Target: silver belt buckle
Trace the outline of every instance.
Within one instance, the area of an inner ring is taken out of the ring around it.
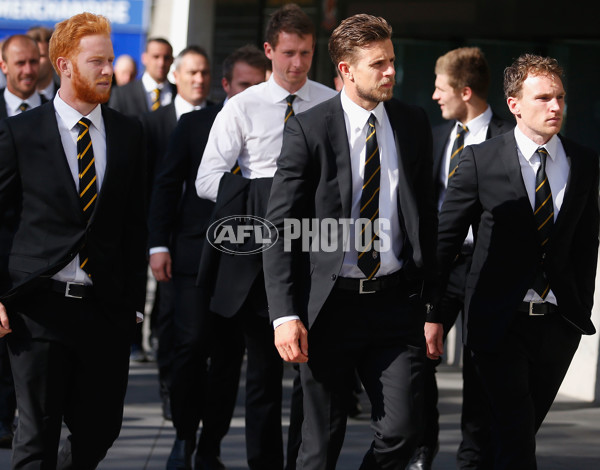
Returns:
[[[534,305],[544,303],[542,302],[534,301],[530,301],[529,304],[529,316],[543,316],[546,314],[542,313],[534,313],[533,310]]]
[[[377,291],[371,290],[365,290],[364,285],[365,282],[373,281],[377,278],[373,278],[371,279],[360,279],[359,282],[359,294],[367,294],[374,293]]]
[[[70,293],[71,286],[82,286],[83,288],[84,284],[83,283],[71,282],[67,281],[66,284],[65,293],[65,297],[78,299],[82,299],[84,297],[79,295],[74,295]]]

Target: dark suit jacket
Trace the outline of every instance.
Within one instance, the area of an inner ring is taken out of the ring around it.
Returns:
[[[189,275],[197,274],[207,223],[214,207],[214,202],[198,198],[195,186],[195,181],[200,163],[212,124],[222,105],[216,105],[182,115],[174,131],[165,157],[157,169],[153,187],[148,221],[149,231],[148,247],[166,246],[170,249],[174,272]]]
[[[435,198],[436,202],[439,201],[440,193],[443,188],[441,184],[440,175],[447,144],[453,129],[456,124],[456,120],[449,120],[432,128],[433,142],[433,171]],[[492,118],[489,124],[486,136],[486,140],[502,134],[514,128],[515,123],[507,121],[493,113]]]
[[[142,129],[139,123],[103,105],[102,110],[106,131],[107,161],[106,172],[93,214],[87,225],[82,213],[76,186],[69,169],[59,133],[53,103],[48,103],[23,114],[0,122],[0,213],[11,207],[21,198],[23,205],[9,258],[9,271],[13,289],[0,300],[10,299],[37,285],[42,278],[51,276],[73,259],[85,241],[90,261],[94,266],[94,289],[101,304],[106,307],[106,313],[115,324],[131,328],[135,322],[135,311],[143,312],[145,297],[146,267],[146,213],[143,200],[145,178]]]
[[[480,218],[471,269],[468,276],[465,297],[466,326],[465,331],[465,343],[473,350],[495,351],[513,321],[517,308],[531,286],[540,257],[540,247],[532,208],[523,182],[514,134],[510,132],[478,145],[466,147],[462,153],[458,169],[451,180],[440,215],[438,246],[438,257],[442,282],[447,278],[447,272],[473,220]],[[592,334],[595,330],[590,318],[593,301],[600,220],[598,206],[598,157],[593,151],[561,137],[570,165],[570,172],[563,202],[547,247],[544,265],[552,290],[556,296],[560,314],[575,328],[585,334]]]
[[[0,213],[0,294],[4,293],[10,286],[10,282],[7,270],[8,255],[10,251],[12,240],[17,223],[17,214],[19,210],[18,205]],[[0,119],[4,119],[8,118],[8,113],[6,107],[6,102],[4,96],[4,87],[0,91]],[[47,99],[42,95],[40,95],[42,104],[46,103]]]
[[[166,153],[171,136],[177,124],[177,118],[174,103],[168,105],[160,108],[153,112],[149,111],[140,116],[146,138],[146,144],[147,164],[149,183],[149,190],[155,177],[155,170],[161,163]]]
[[[284,251],[283,235],[283,218],[351,218],[352,180],[349,144],[339,95],[289,120],[284,133],[283,146],[273,184],[266,218],[279,230],[280,240],[263,253],[266,286],[271,320],[288,315],[300,315],[308,327],[312,326],[336,282],[344,257],[342,238],[342,230],[338,230],[337,246],[334,252],[309,252],[309,268],[298,254],[299,250]],[[404,236],[403,271],[410,280],[420,281],[433,275],[435,270],[435,238],[437,231],[437,220],[431,180],[432,168],[432,146],[430,125],[423,110],[392,99],[385,106],[394,134],[398,155],[399,170],[398,197],[399,216]]]
[[[119,87],[119,86],[113,88],[109,99],[108,106],[127,115],[139,118],[145,113],[150,111],[147,100],[145,89],[140,79]],[[170,86],[173,94],[173,99],[176,94],[176,86],[168,81],[168,86]]]

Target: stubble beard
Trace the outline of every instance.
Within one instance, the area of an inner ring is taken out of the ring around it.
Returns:
[[[391,99],[393,95],[393,86],[395,83],[395,79],[386,79],[377,84],[377,86],[369,90],[366,90],[358,86],[357,87],[356,91],[359,97],[364,100],[375,103],[383,102],[387,101]],[[381,86],[392,83],[392,87],[388,88],[381,88]]]

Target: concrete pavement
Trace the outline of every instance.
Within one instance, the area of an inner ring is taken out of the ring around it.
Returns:
[[[122,432],[120,437],[100,466],[99,470],[163,470],[175,435],[171,423],[162,419],[159,400],[156,368],[154,363],[132,364]],[[600,406],[572,400],[564,396],[559,396],[538,435],[538,470],[600,470]],[[438,373],[438,381],[440,389],[440,451],[433,465],[434,470],[455,470],[455,453],[460,439],[459,422],[460,418],[461,386],[460,369],[450,366],[441,366]],[[358,419],[349,419],[345,443],[338,466],[339,470],[352,470],[357,469],[370,442],[370,431],[368,423],[368,413],[363,413]],[[243,384],[242,382],[231,430],[222,445],[222,457],[229,470],[247,470],[245,455],[244,434]],[[285,381],[284,422],[286,432],[289,416],[289,398],[293,377],[291,368],[286,367]],[[0,469],[10,469],[10,450],[0,449]],[[364,392],[361,396],[364,409],[368,411],[368,404]]]

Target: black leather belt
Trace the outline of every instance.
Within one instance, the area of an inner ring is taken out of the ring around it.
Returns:
[[[406,280],[400,271],[397,271],[396,273],[367,280],[368,279],[350,278],[338,277],[336,282],[335,287],[344,290],[352,291],[361,294],[375,293],[399,286]]]
[[[542,316],[550,314],[558,313],[558,307],[552,303],[546,302],[533,302],[523,302],[518,306],[517,311],[522,313],[526,313],[530,316]]]
[[[90,299],[94,294],[93,286],[80,283],[70,282],[64,282],[52,279],[48,281],[47,287],[52,291],[63,295],[68,298],[81,299]]]

